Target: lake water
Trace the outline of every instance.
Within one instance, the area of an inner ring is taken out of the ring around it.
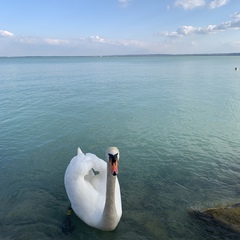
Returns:
[[[52,57],[0,58],[0,182],[1,189],[0,202],[0,238],[5,240],[54,239],[167,239],[236,239],[237,235],[202,222],[195,218],[188,212],[192,209],[201,209],[240,202],[240,71],[235,71],[234,67],[240,67],[240,56],[170,56],[146,57]],[[119,148],[121,157],[118,176],[121,188],[123,211],[123,216],[116,230],[112,232],[104,232],[90,228],[74,215],[72,220],[76,228],[72,234],[65,235],[60,230],[69,203],[63,183],[65,170],[72,157],[76,155],[78,145],[85,152],[92,152],[104,159],[106,147],[113,145]]]

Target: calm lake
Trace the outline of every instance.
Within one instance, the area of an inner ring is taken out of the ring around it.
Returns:
[[[0,58],[0,184],[1,188],[0,227],[0,238],[4,240],[69,239],[143,239],[192,239],[196,240],[217,239],[237,239],[238,235],[197,219],[190,214],[191,209],[202,209],[240,202],[240,71],[234,71],[235,67],[240,67],[240,57],[234,56],[146,56],[142,57],[46,57]],[[62,234],[61,227],[69,203],[64,186],[64,173],[72,157],[76,155],[78,146],[86,153],[91,152],[104,159],[107,146],[117,146],[121,154],[118,177],[121,189],[123,210],[123,216],[116,230],[112,232],[103,232],[89,227],[73,214],[72,220],[76,228],[72,234]]]

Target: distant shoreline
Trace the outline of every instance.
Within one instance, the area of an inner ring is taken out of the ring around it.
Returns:
[[[208,53],[210,54],[205,53],[203,54],[132,54],[114,55],[95,55],[89,56],[85,55],[73,56],[36,56],[0,56],[0,58],[23,58],[40,57],[38,58],[45,57],[50,57],[48,58],[55,57],[151,57],[168,56],[176,56],[174,57],[181,56],[240,56],[240,53]]]
[[[116,57],[137,57],[154,56],[240,56],[240,53],[212,53],[206,54],[207,53],[203,54],[135,54],[119,55],[104,55],[101,57],[113,57],[111,56]]]

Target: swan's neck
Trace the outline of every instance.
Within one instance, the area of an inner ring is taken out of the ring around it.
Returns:
[[[116,176],[114,176],[111,174],[109,169],[108,168],[106,187],[106,200],[101,222],[103,226],[104,230],[113,230],[116,226],[118,222],[117,219],[117,213],[115,203],[115,190]]]

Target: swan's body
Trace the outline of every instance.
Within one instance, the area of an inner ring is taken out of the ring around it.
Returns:
[[[82,219],[87,224],[93,227],[103,230],[110,231],[115,229],[122,215],[122,209],[120,188],[119,183],[117,178],[119,153],[118,148],[112,147],[107,149],[106,155],[107,163],[101,159],[99,159],[96,155],[88,153],[85,155],[78,147],[78,154],[71,161],[66,170],[64,182],[67,194],[71,203],[72,208],[78,217]]]

